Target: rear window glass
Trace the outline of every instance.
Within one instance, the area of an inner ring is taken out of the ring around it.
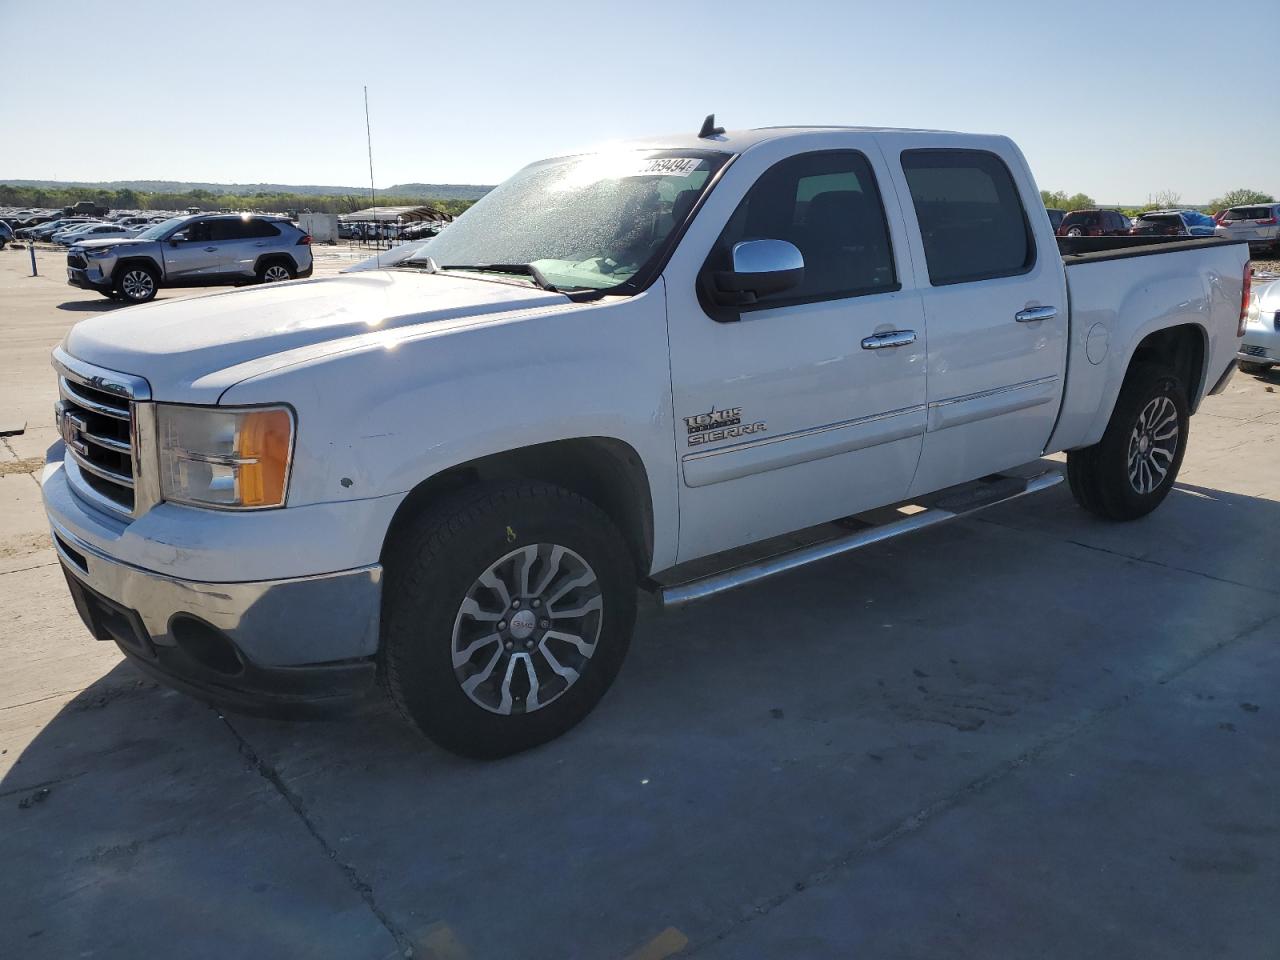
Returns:
[[[1230,208],[1223,216],[1223,221],[1229,221],[1259,219],[1269,219],[1272,215],[1271,208],[1263,206],[1252,206],[1246,207]]]
[[[901,159],[922,234],[930,280],[936,286],[1025,273],[1035,262],[1035,247],[1022,203],[1010,172],[1000,158],[988,152],[964,150],[920,150],[903,152]]]
[[[1180,225],[1182,224],[1181,218],[1175,214],[1169,215],[1145,215],[1139,218],[1138,224],[1161,224],[1172,223]]]

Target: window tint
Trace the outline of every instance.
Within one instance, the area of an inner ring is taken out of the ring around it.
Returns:
[[[992,153],[964,150],[919,150],[903,152],[901,159],[922,234],[930,280],[936,286],[1017,274],[1029,270],[1035,260],[1035,247],[1017,189],[1005,164]]]
[[[781,161],[762,174],[728,222],[711,256],[711,269],[729,269],[733,245],[744,240],[775,239],[792,242],[804,258],[804,280],[800,286],[760,300],[761,307],[825,300],[898,289],[883,204],[870,165],[862,154],[847,150],[803,154]]]
[[[241,239],[245,236],[244,229],[244,223],[239,218],[233,219],[218,219],[210,222],[211,232],[211,240],[215,242],[222,241],[229,241]]]
[[[244,223],[244,230],[243,235],[250,238],[266,238],[275,237],[280,235],[279,229],[269,221],[255,218]]]
[[[1223,216],[1223,221],[1234,221],[1256,219],[1268,219],[1273,215],[1270,207],[1263,206],[1253,206],[1249,207],[1230,208]]]
[[[206,220],[192,223],[175,235],[174,239],[192,242],[209,242],[211,238],[211,222]]]

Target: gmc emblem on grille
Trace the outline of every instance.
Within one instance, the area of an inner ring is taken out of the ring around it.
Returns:
[[[61,418],[61,435],[67,446],[83,456],[89,455],[87,446],[80,436],[81,432],[87,430],[87,423],[81,418],[68,412],[64,412]]]

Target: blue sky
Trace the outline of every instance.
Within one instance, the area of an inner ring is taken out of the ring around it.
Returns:
[[[0,177],[80,180],[155,179],[360,185],[368,181],[361,85],[370,85],[376,179],[380,187],[399,182],[496,182],[528,161],[602,140],[695,128],[708,111],[730,128],[789,123],[826,123],[932,127],[1009,134],[1023,146],[1042,188],[1087,192],[1102,202],[1141,202],[1153,191],[1174,190],[1192,204],[1244,185],[1280,194],[1280,112],[1269,84],[1246,77],[1276,70],[1243,54],[1244,39],[1275,35],[1280,16],[1277,0],[1198,2],[883,2],[808,0],[497,2],[331,2],[327,0],[91,3],[0,0],[0,46],[6,59],[0,117]],[[71,37],[94,38],[95,53],[50,58]]]

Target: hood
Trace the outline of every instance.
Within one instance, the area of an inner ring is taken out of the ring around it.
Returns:
[[[213,402],[228,382],[212,375],[231,367],[255,366],[260,370],[272,364],[255,362],[288,352],[291,363],[307,348],[323,346],[326,353],[355,338],[459,318],[467,319],[572,303],[567,297],[522,284],[406,271],[383,270],[319,279],[258,286],[201,297],[134,306],[81,321],[67,335],[63,348],[75,357],[106,368],[147,378],[157,400]],[[211,386],[221,379],[216,394],[209,396]]]
[[[141,244],[152,243],[156,241],[139,240],[134,237],[128,237],[117,235],[110,235],[97,239],[88,239],[77,241],[74,246],[90,249],[127,244]]]

